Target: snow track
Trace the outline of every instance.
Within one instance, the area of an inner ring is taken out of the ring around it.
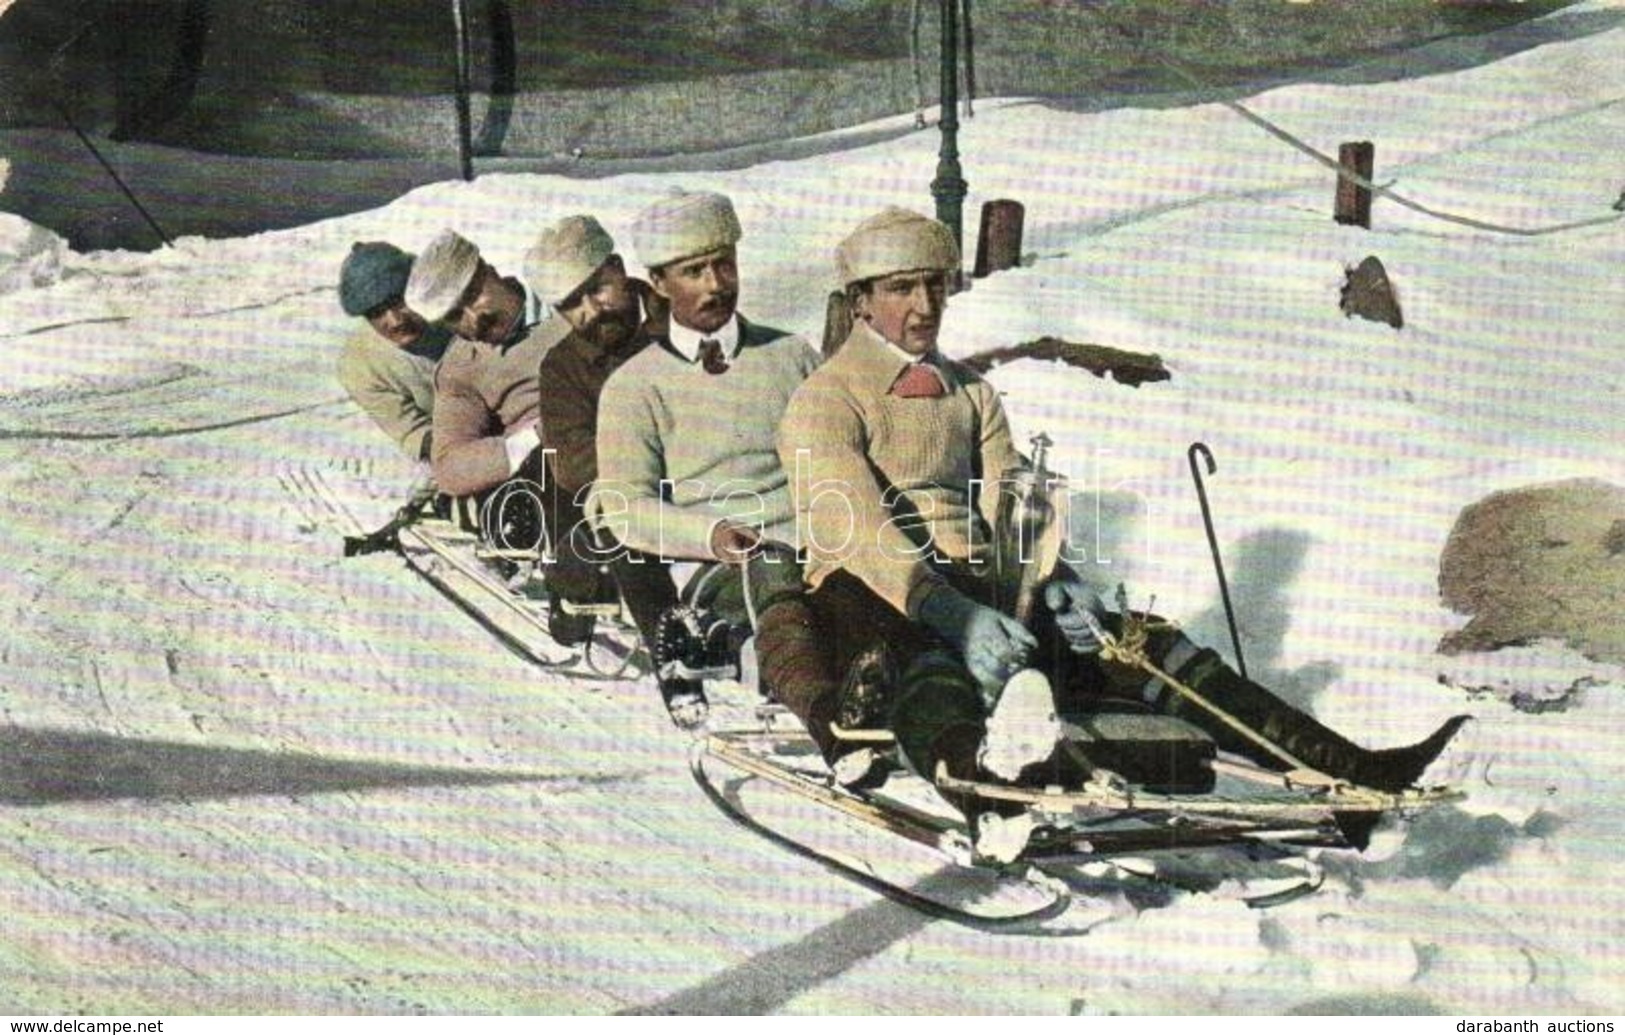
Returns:
[[[1402,743],[1464,708],[1477,714],[1435,774],[1463,784],[1468,801],[1379,833],[1365,856],[1325,853],[1320,894],[1264,912],[1202,894],[1141,901],[1080,939],[994,938],[922,918],[730,826],[689,783],[683,737],[646,681],[550,681],[500,647],[388,554],[344,560],[336,534],[278,481],[287,464],[338,464],[362,489],[358,519],[382,525],[416,475],[359,412],[333,401],[332,361],[350,327],[325,288],[352,241],[389,238],[411,248],[455,224],[513,273],[535,227],[512,213],[597,212],[617,235],[646,198],[674,183],[729,191],[741,211],[745,313],[818,336],[833,244],[856,221],[888,202],[921,208],[937,142],[923,134],[852,136],[853,148],[739,170],[587,180],[509,174],[423,188],[383,209],[248,239],[183,242],[157,254],[64,255],[58,279],[0,296],[0,492],[8,503],[0,537],[0,1013],[1278,1013],[1330,1008],[1491,1015],[1621,1011],[1625,971],[1625,779],[1621,674],[1552,644],[1446,660],[1434,648],[1457,620],[1438,605],[1437,556],[1458,510],[1492,490],[1582,475],[1620,483],[1621,224],[1535,240],[1482,234],[1379,205],[1369,233],[1330,222],[1330,180],[1309,180],[1298,155],[1213,105],[1073,111],[1013,102],[982,105],[961,136],[973,203],[1012,196],[1027,204],[1028,261],[953,298],[943,339],[957,356],[1049,335],[1162,355],[1174,379],[1136,389],[1025,360],[993,370],[1019,439],[1046,430],[1089,505],[1089,562],[1212,644],[1226,641],[1184,456],[1192,440],[1210,444],[1221,468],[1208,483],[1252,672],[1373,747]],[[1299,82],[1246,101],[1318,148],[1367,132],[1408,196],[1501,221],[1543,226],[1606,214],[1619,192],[1617,77],[1576,73],[1621,67],[1625,4],[1591,1],[1553,18],[1550,43],[1447,73],[1358,85]],[[1344,318],[1335,304],[1343,267],[1378,252],[1406,306],[1405,331]],[[1570,685],[1593,679],[1568,708],[1526,712],[1510,703],[1523,686]]]

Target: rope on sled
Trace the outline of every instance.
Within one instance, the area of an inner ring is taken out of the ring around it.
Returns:
[[[1182,697],[1205,710],[1232,730],[1265,750],[1295,770],[1314,770],[1290,752],[1255,730],[1192,688],[1161,669],[1151,661],[1145,649],[1146,638],[1143,619],[1129,612],[1124,613],[1124,631],[1121,638],[1110,633],[1090,611],[1083,610],[1082,615],[1100,644],[1103,659],[1128,665],[1141,670],[1157,679]]]

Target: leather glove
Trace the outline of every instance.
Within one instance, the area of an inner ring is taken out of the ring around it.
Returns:
[[[1044,602],[1054,614],[1056,626],[1075,654],[1090,655],[1100,652],[1102,645],[1085,615],[1098,619],[1104,612],[1104,606],[1098,595],[1076,578],[1056,578],[1044,587]]]
[[[1024,666],[1030,652],[1038,646],[1037,641],[1020,623],[996,610],[979,604],[948,586],[944,585],[932,590],[920,603],[917,616],[920,621],[958,650],[967,668],[983,689],[996,690],[1015,672]]]

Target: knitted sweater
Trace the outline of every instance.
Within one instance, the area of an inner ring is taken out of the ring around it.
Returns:
[[[819,356],[803,338],[770,328],[751,325],[742,318],[740,344],[727,372],[715,376],[673,351],[662,326],[650,329],[655,342],[628,361],[608,379],[600,399],[597,441],[598,476],[586,507],[598,525],[632,548],[671,559],[711,559],[710,534],[717,521],[727,519],[757,527],[767,538],[790,542],[796,529],[787,479],[775,447],[775,429],[792,392],[818,364]]]
[[[888,392],[909,362],[864,323],[858,323],[838,352],[797,390],[787,410],[778,436],[782,462],[791,472],[802,546],[808,552],[807,580],[815,589],[832,571],[846,569],[899,611],[910,615],[925,591],[942,581],[934,565],[980,565],[989,560],[997,492],[981,490],[980,479],[992,486],[1003,472],[1021,466],[997,392],[970,369],[947,359],[936,362],[949,391],[940,397],[903,398]]]
[[[442,490],[453,495],[470,495],[496,486],[511,476],[504,440],[506,434],[538,419],[538,370],[542,357],[570,331],[569,324],[555,314],[530,327],[528,333],[517,342],[501,346],[455,337],[437,368],[432,461],[434,478]]]
[[[417,347],[407,350],[378,335],[370,325],[363,324],[344,346],[337,362],[337,378],[347,393],[401,449],[412,460],[427,460],[425,444],[433,424],[435,366],[449,336],[431,327]]]
[[[542,358],[539,371],[540,387],[539,411],[544,448],[550,452],[548,471],[560,491],[579,505],[585,489],[597,478],[596,434],[600,399],[605,384],[615,371],[649,344],[646,328],[640,328],[616,350],[607,350],[572,332]],[[658,307],[659,300],[642,281],[629,280],[646,311]]]

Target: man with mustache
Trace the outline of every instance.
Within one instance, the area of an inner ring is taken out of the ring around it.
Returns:
[[[703,561],[702,578],[717,589],[718,608],[753,617],[761,679],[767,689],[800,716],[807,702],[822,701],[836,694],[833,674],[806,601],[793,542],[794,526],[787,475],[780,465],[774,435],[790,394],[819,363],[818,353],[801,337],[753,323],[737,311],[740,282],[736,245],[743,235],[731,201],[718,193],[677,191],[644,208],[633,224],[634,249],[649,271],[651,287],[669,306],[669,316],[653,318],[645,327],[654,343],[627,362],[606,382],[600,405],[597,441],[599,471],[587,509],[597,525],[626,547],[662,561],[677,559]],[[702,686],[674,680],[660,687],[675,722],[684,727],[701,722],[707,709]],[[826,759],[838,762],[839,748],[832,744]]]
[[[849,336],[832,358],[794,393],[780,431],[782,463],[792,471],[814,613],[828,634],[838,667],[879,653],[892,690],[881,717],[910,767],[931,780],[940,764],[956,778],[1075,786],[1090,775],[1089,761],[1063,739],[1054,715],[1097,708],[1103,695],[1177,716],[1205,730],[1220,747],[1277,768],[1281,760],[1139,669],[1119,671],[1097,660],[1096,624],[1116,632],[1123,623],[1065,566],[1043,587],[1030,629],[994,608],[993,531],[1000,475],[1022,466],[997,392],[972,370],[944,357],[937,347],[950,281],[961,263],[957,243],[945,225],[913,212],[891,207],[859,224],[837,248],[837,265],[856,319]],[[1360,748],[1222,664],[1170,626],[1152,631],[1148,648],[1152,662],[1312,767],[1382,791],[1411,787],[1460,726],[1459,716],[1416,745],[1377,751]],[[1030,831],[1030,814],[959,798],[984,853],[1007,860],[1020,852]],[[1374,814],[1341,820],[1349,841],[1362,847]]]
[[[436,370],[436,398],[431,455],[433,475],[441,491],[459,497],[478,497],[514,479],[539,488],[542,514],[559,509],[548,497],[549,477],[541,450],[539,370],[541,359],[573,330],[564,317],[548,312],[543,300],[518,279],[499,275],[473,243],[448,228],[436,236],[413,262],[405,296],[410,307],[448,328],[455,335]],[[599,599],[594,578],[571,578],[579,569],[569,569],[548,582],[550,634],[563,646],[584,642],[592,635],[593,619],[564,606],[565,602],[590,603]],[[547,533],[558,536],[556,524]]]
[[[337,378],[348,394],[399,447],[408,458],[425,463],[430,460],[434,404],[433,372],[451,337],[445,329],[431,325],[404,303],[404,291],[414,256],[387,242],[357,242],[341,264],[339,298],[345,314],[362,318],[367,324],[347,341],[337,363]]]
[[[539,408],[553,482],[573,502],[597,477],[596,431],[600,395],[609,377],[651,341],[642,327],[647,314],[658,310],[658,300],[647,283],[628,276],[611,237],[591,215],[572,215],[544,228],[525,258],[526,281],[570,326],[570,333],[542,357],[539,368],[541,390]]]
[[[583,517],[582,504],[598,473],[596,438],[601,394],[608,378],[651,343],[644,320],[664,314],[664,304],[646,282],[628,276],[611,237],[591,215],[570,215],[545,228],[525,257],[525,280],[571,328],[570,333],[541,358],[539,412],[547,462],[549,525],[556,530],[556,564],[548,571],[548,580],[571,600],[613,600],[618,589],[652,657],[662,614],[678,602],[669,567],[618,546],[605,535],[598,539]],[[607,561],[614,585],[605,586],[598,576],[598,565]],[[671,692],[686,692],[686,685]]]
[[[439,488],[457,497],[485,492],[520,474],[539,476],[538,385],[536,374],[542,355],[570,332],[562,318],[548,318],[541,301],[516,278],[502,277],[482,256],[474,244],[448,228],[436,236],[414,260],[405,293],[407,305],[455,335],[436,372],[436,407],[431,462]]]

